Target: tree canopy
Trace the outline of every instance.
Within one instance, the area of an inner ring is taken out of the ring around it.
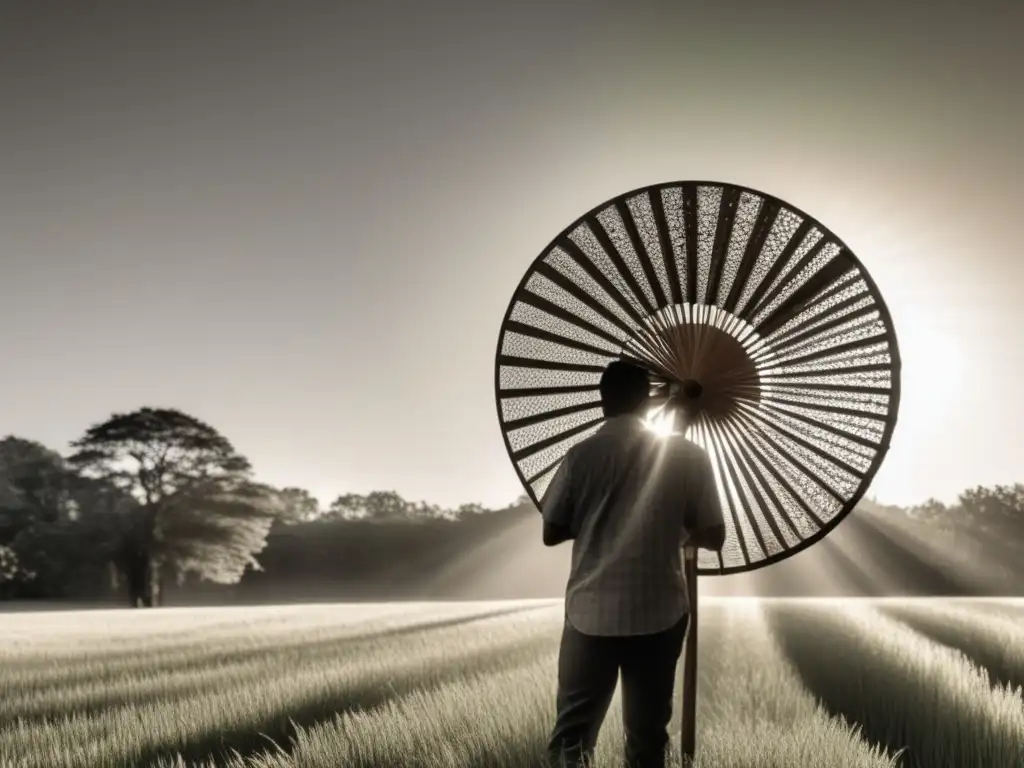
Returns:
[[[177,410],[145,407],[126,414],[116,414],[91,428],[71,445],[77,450],[67,461],[84,476],[108,482],[132,497],[137,503],[122,535],[121,566],[136,601],[146,605],[158,604],[164,576],[171,573],[181,581],[191,572],[211,581],[228,582],[239,579],[247,566],[259,567],[254,556],[265,546],[267,531],[281,511],[280,499],[272,488],[253,482],[251,465],[224,436],[207,423]]]
[[[71,444],[77,451],[67,461],[85,474],[104,478],[127,491],[143,504],[154,505],[179,492],[195,488],[195,484],[216,481],[237,483],[251,476],[251,466],[248,460],[234,449],[230,441],[205,422],[176,410],[144,407],[128,414],[115,414],[105,421],[90,427],[82,437]]]

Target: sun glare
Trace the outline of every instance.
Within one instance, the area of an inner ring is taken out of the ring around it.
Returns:
[[[653,432],[660,437],[666,437],[675,434],[673,414],[664,408],[659,407],[650,410],[645,418],[644,422],[647,429]]]

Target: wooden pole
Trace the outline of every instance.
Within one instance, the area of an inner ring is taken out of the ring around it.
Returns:
[[[687,546],[684,549],[684,570],[689,606],[689,618],[684,652],[682,690],[681,735],[681,745],[682,765],[684,767],[693,765],[696,743],[697,649],[698,602],[697,597],[697,547]]]

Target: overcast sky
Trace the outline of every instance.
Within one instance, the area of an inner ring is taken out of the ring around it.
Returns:
[[[917,14],[911,2],[805,3],[601,3],[177,2],[159,3],[2,3],[0,13],[0,432],[34,438],[58,450],[109,413],[147,405],[177,407],[213,424],[250,458],[263,481],[307,487],[327,503],[339,493],[387,489],[440,504],[509,502],[521,492],[499,432],[493,389],[493,360],[501,319],[519,278],[550,239],[585,210],[627,189],[668,180],[715,179],[759,188],[809,212],[847,242],[875,278],[892,312],[903,356],[904,396],[892,447],[869,493],[896,504],[950,498],[969,485],[1024,481],[1024,309],[1024,256],[1020,242],[1024,164],[1024,3],[936,2]]]

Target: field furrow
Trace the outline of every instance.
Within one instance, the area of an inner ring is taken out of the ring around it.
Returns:
[[[0,651],[0,765],[54,768],[69,766],[224,766],[259,768],[342,765],[366,768],[536,766],[554,721],[558,641],[563,617],[561,601],[500,601],[485,603],[299,606],[198,611],[193,626],[188,609],[171,612],[98,611],[88,628],[77,624],[85,615],[51,614],[35,625],[40,647],[32,654],[32,617],[16,617],[14,640]],[[869,768],[1024,767],[1024,691],[1001,684],[1020,680],[1024,631],[1017,620],[1022,603],[952,600],[850,601],[712,599],[704,602],[700,625],[698,768]],[[620,768],[623,746],[621,699],[617,692],[599,738],[596,768]],[[681,687],[677,680],[669,765],[678,766]]]
[[[158,632],[150,644],[138,630],[125,637],[115,634],[90,637],[90,642],[77,648],[55,647],[50,635],[73,636],[76,632],[73,621],[51,622],[38,628],[40,647],[34,652],[28,647],[11,650],[6,641],[0,648],[0,671],[11,685],[28,687],[48,687],[52,681],[87,680],[98,675],[107,679],[116,674],[130,675],[209,666],[246,652],[254,653],[310,641],[338,641],[390,632],[403,632],[418,626],[436,625],[540,607],[543,603],[510,602],[502,605],[492,603],[440,604],[433,608],[423,604],[413,605],[407,609],[374,612],[345,605],[310,614],[266,616],[258,614],[207,627],[201,625],[188,632]],[[178,616],[179,625],[189,619]],[[0,629],[6,628],[0,618]]]
[[[959,607],[967,609],[982,611],[990,615],[1000,615],[1016,620],[1024,620],[1024,598],[965,598],[963,599],[937,600],[926,600],[922,602],[935,603]]]
[[[372,710],[343,714],[300,731],[292,743],[272,749],[259,756],[232,761],[237,768],[274,768],[346,765],[367,768],[386,765],[401,768],[438,765],[464,768],[477,765],[534,766],[541,755],[553,722],[557,656],[553,652],[521,668],[446,683],[435,691],[419,691],[391,700]],[[859,738],[854,728],[830,718],[803,687],[799,678],[781,657],[754,602],[709,606],[702,615],[699,739],[699,766],[706,768],[786,768],[797,765],[843,768],[881,768],[892,765],[891,759]],[[596,768],[615,768],[622,765],[621,697],[617,692],[598,741]],[[679,765],[678,741],[681,687],[677,687],[670,764]]]
[[[365,630],[355,633],[336,630],[315,639],[294,639],[249,650],[240,642],[236,652],[225,649],[172,662],[163,658],[147,668],[133,663],[129,670],[118,664],[109,669],[96,668],[86,677],[66,673],[66,680],[57,679],[44,686],[39,680],[35,685],[14,684],[4,689],[10,692],[0,703],[0,723],[20,718],[27,720],[49,718],[61,715],[86,714],[128,704],[138,706],[157,701],[168,702],[228,689],[243,690],[256,678],[270,685],[294,668],[337,664],[339,660],[356,659],[387,642],[417,643],[423,635],[490,617],[508,615],[530,609],[517,608],[503,611],[478,612],[471,615],[433,621],[409,621],[401,626]]]
[[[965,766],[997,766],[1009,768],[1024,766],[1024,704],[1020,692],[992,685],[987,673],[975,667],[961,652],[938,644],[860,601],[837,605],[813,601],[767,601],[765,609],[768,621],[783,650],[811,692],[821,700],[830,712],[862,725],[865,737],[894,751],[906,748],[900,764],[909,768],[961,768]]]
[[[43,755],[62,755],[60,761],[48,756],[35,763],[53,768],[63,765],[95,765],[101,755],[115,763],[142,764],[161,753],[180,751],[195,757],[231,746],[247,751],[267,743],[260,733],[286,737],[292,722],[308,724],[346,709],[373,707],[399,694],[483,670],[513,668],[554,647],[560,611],[542,608],[518,615],[499,616],[423,633],[386,638],[367,644],[362,653],[300,664],[277,665],[254,671],[253,677],[194,697],[158,701],[143,706],[121,705],[91,716],[71,714],[46,722],[17,721],[0,728],[0,760]]]
[[[893,765],[893,757],[862,740],[856,728],[826,713],[804,686],[794,668],[786,661],[771,634],[759,603],[752,600],[728,600],[702,608],[700,618],[698,704],[699,766],[706,768],[786,768],[812,765],[821,768],[880,768]]]
[[[331,768],[341,765],[351,768],[423,768],[492,765],[504,768],[535,768],[542,757],[554,714],[556,650],[550,649],[519,668],[452,681],[434,690],[418,690],[369,711],[346,713],[308,728],[300,728],[291,747],[228,763],[237,768]]]
[[[960,651],[980,667],[984,668],[995,685],[1007,685],[1013,688],[1024,686],[1024,622],[993,610],[990,604],[978,604],[973,606],[914,602],[904,604],[887,603],[879,608],[881,612],[896,619],[938,643]]]

